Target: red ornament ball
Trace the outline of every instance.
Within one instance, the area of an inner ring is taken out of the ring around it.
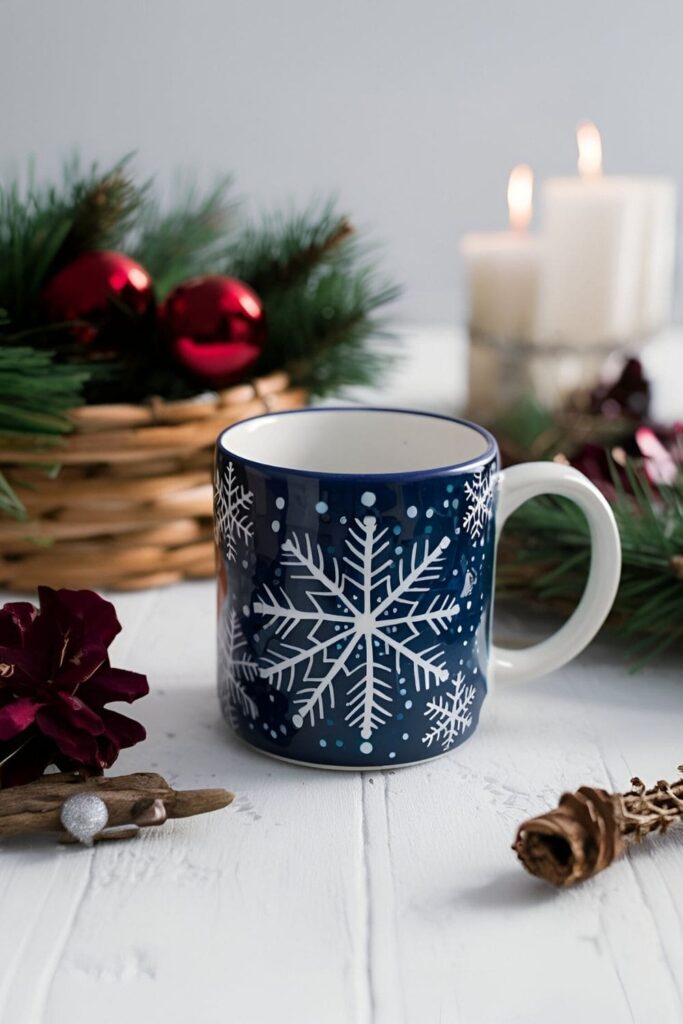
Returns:
[[[264,312],[260,299],[250,287],[241,281],[225,276],[214,275],[196,278],[177,286],[168,297],[164,306],[163,319],[166,338],[173,358],[189,375],[214,388],[220,388],[239,381],[258,360],[266,337]]]
[[[115,352],[133,346],[144,333],[151,333],[155,315],[155,301],[152,282],[149,274],[140,264],[123,254],[112,251],[89,251],[82,254],[58,272],[46,286],[42,295],[43,305],[51,322],[79,322],[69,329],[72,336],[79,344],[99,352]]]

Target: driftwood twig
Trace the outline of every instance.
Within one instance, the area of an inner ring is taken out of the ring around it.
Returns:
[[[42,832],[57,832],[68,842],[70,838],[61,823],[60,814],[65,800],[79,794],[95,794],[107,804],[108,826],[120,830],[109,833],[106,829],[95,839],[126,838],[136,835],[140,828],[162,824],[168,819],[187,817],[225,808],[233,801],[233,794],[223,789],[175,790],[157,773],[137,773],[119,777],[89,776],[76,772],[46,775],[31,783],[0,790],[0,837]]]

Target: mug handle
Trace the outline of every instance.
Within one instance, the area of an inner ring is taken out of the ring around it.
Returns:
[[[536,677],[553,671],[568,662],[583,650],[600,629],[612,606],[619,584],[621,568],[621,549],[618,529],[612,510],[603,495],[583,474],[571,467],[549,462],[533,462],[510,467],[499,474],[499,500],[497,513],[496,544],[508,517],[529,499],[546,494],[562,496],[576,503],[586,516],[591,537],[591,563],[586,587],[578,605],[566,623],[548,639],[523,649],[514,650],[492,645],[493,676],[496,682],[512,682]]]

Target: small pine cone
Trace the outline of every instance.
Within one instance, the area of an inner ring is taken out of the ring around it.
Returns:
[[[589,878],[605,868],[624,852],[625,844],[623,840],[618,799],[603,790],[585,786],[574,793],[566,793],[561,797],[558,807],[542,815],[524,822],[519,828],[513,847],[520,861],[529,872],[557,886],[564,887]]]

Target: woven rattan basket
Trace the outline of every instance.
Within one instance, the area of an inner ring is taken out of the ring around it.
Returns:
[[[235,422],[268,411],[297,408],[306,403],[306,392],[291,386],[286,373],[278,373],[224,391],[174,403],[155,398],[141,405],[84,406],[72,412],[75,429],[59,447],[45,451],[0,449],[0,468],[20,495],[29,513],[29,521],[0,519],[0,586],[15,591],[33,591],[37,585],[138,590],[214,574],[212,519],[212,471],[214,442],[221,429]],[[46,465],[56,463],[57,473],[46,473]]]

